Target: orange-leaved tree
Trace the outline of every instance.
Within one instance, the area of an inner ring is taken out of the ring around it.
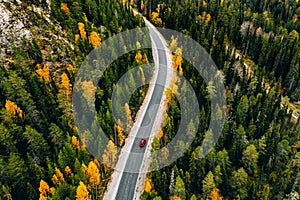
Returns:
[[[172,200],[180,200],[182,199],[178,196],[173,196],[169,199]]]
[[[50,190],[48,183],[43,180],[41,180],[40,183],[39,191],[41,195],[46,196],[47,196],[47,194]]]
[[[63,10],[68,16],[70,13],[70,11],[66,3],[61,3],[61,10]]]
[[[141,64],[142,62],[143,57],[140,50],[138,50],[137,55],[136,53],[135,59],[138,64]]]
[[[148,179],[147,178],[145,182],[145,186],[144,190],[148,193],[150,193],[151,189],[152,191],[152,186],[150,180]]]
[[[214,188],[208,197],[210,200],[223,200],[223,196],[220,194],[220,190],[218,188]]]

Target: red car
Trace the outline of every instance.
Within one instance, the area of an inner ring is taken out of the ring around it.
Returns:
[[[140,141],[140,147],[144,147],[146,143],[146,139],[144,138],[143,137]]]

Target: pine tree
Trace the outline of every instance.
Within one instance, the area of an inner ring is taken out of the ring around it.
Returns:
[[[180,199],[184,200],[186,199],[186,195],[185,186],[183,181],[180,176],[177,176],[176,178],[174,190],[174,195],[180,197]]]
[[[215,187],[214,177],[212,172],[210,171],[209,171],[205,178],[202,182],[203,184],[202,189],[203,187],[203,192],[205,197],[209,197],[208,196],[212,191]]]
[[[251,175],[257,170],[258,158],[258,153],[255,146],[252,144],[251,143],[243,152],[243,156],[242,161],[247,172]]]
[[[236,197],[239,197],[241,199],[245,199],[248,195],[248,175],[244,169],[242,168],[238,169],[238,170],[233,172],[232,177],[232,182],[231,184],[233,189],[234,189]]]

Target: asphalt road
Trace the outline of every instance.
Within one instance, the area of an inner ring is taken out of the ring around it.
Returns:
[[[132,200],[134,197],[135,190],[138,177],[138,172],[140,171],[146,147],[142,148],[139,146],[140,138],[146,138],[148,143],[152,128],[155,120],[164,91],[164,86],[166,81],[167,75],[167,59],[165,50],[159,50],[164,48],[164,47],[160,37],[152,28],[148,26],[150,34],[152,38],[156,45],[158,54],[159,65],[158,74],[152,97],[151,98],[142,121],[141,126],[138,131],[137,136],[135,139],[123,172],[115,200]],[[130,173],[127,171],[135,172],[137,173]]]

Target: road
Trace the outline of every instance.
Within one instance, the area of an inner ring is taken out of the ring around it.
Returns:
[[[151,161],[149,159],[151,147],[151,142],[158,131],[162,122],[162,118],[164,109],[165,89],[171,82],[173,74],[172,63],[172,59],[166,44],[163,38],[152,24],[145,19],[145,21],[150,33],[152,44],[152,52],[155,65],[155,71],[153,76],[145,99],[137,115],[136,120],[127,139],[119,157],[115,171],[112,175],[112,179],[109,184],[103,198],[105,200],[127,200],[138,199],[143,191],[144,183],[146,177],[145,173]],[[147,138],[147,145],[142,149],[139,144],[141,138]]]
[[[135,139],[127,161],[125,167],[120,183],[117,194],[115,200],[132,200],[134,197],[137,179],[138,179],[139,173],[131,173],[127,171],[135,172],[139,172],[141,167],[144,155],[146,148],[139,147],[140,138],[147,138],[148,142],[151,135],[151,132],[161,101],[162,97],[164,93],[164,86],[166,81],[167,75],[167,61],[166,52],[163,50],[164,46],[159,35],[157,33],[152,27],[148,26],[152,40],[154,41],[157,48],[159,65],[158,74],[155,86],[149,103],[146,109],[146,112],[143,118],[141,126],[138,131],[137,137]]]

